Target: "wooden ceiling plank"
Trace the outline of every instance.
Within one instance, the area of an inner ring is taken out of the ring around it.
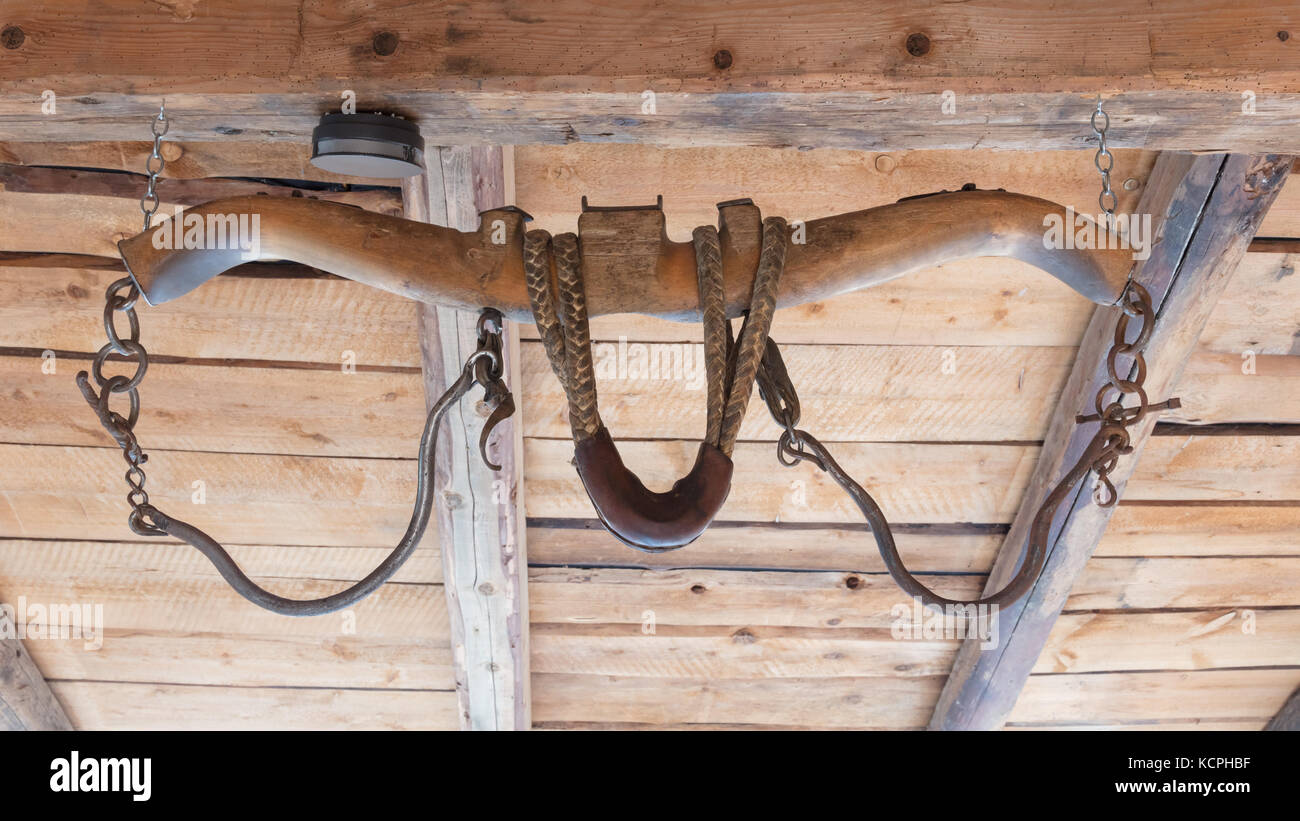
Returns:
[[[450,408],[442,427],[436,455],[436,511],[451,629],[461,729],[488,730],[531,729],[528,625],[529,615],[523,498],[522,425],[519,413],[499,426],[490,452],[503,469],[492,473],[478,456],[478,440],[485,418],[477,411],[478,390]],[[514,169],[507,168],[509,151],[498,148],[451,147],[429,151],[426,173],[403,182],[403,198],[408,218],[469,230],[477,226],[480,211],[507,205]],[[417,306],[427,403],[433,403],[459,374],[465,360],[477,347],[476,314],[422,303]],[[506,382],[511,386],[521,385],[518,329],[509,322],[503,332]]]
[[[1178,382],[1215,302],[1226,288],[1251,239],[1290,170],[1291,157],[1228,155],[1162,155],[1157,161],[1138,212],[1152,214],[1157,236],[1164,236],[1136,274],[1158,307],[1158,321],[1146,350],[1147,374],[1146,389],[1153,402],[1167,398]],[[1014,705],[1075,582],[1103,534],[1114,508],[1097,507],[1087,487],[1077,490],[1073,503],[1058,510],[1046,564],[1034,588],[1021,600],[1001,610],[998,646],[982,650],[978,639],[965,641],[931,719],[931,729],[993,729],[1001,726]],[[1026,548],[1032,521],[1046,496],[1083,451],[1096,429],[1075,424],[1074,415],[1091,407],[1096,390],[1106,382],[1106,354],[1111,344],[1117,308],[1096,309],[1049,430],[1035,471],[985,589],[999,590],[1015,571]],[[1121,495],[1155,424],[1154,413],[1131,429],[1134,453],[1121,459],[1111,478]]]

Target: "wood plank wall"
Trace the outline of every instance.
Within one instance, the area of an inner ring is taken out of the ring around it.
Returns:
[[[28,646],[78,727],[455,727],[455,705],[436,540],[429,538],[396,582],[344,616],[288,621],[245,604],[192,549],[139,539],[126,528],[121,459],[71,382],[101,341],[102,291],[121,271],[53,254],[112,254],[112,239],[136,230],[134,195],[46,191],[28,177],[0,192],[0,251],[31,253],[0,268],[0,602],[102,602],[109,628],[98,651],[73,640],[30,640]],[[889,607],[902,601],[843,494],[810,468],[782,469],[774,459],[776,429],[756,402],[741,434],[735,483],[720,524],[684,551],[657,558],[631,552],[600,531],[572,469],[559,389],[536,340],[524,340],[522,385],[531,572],[534,718],[539,727],[772,726],[924,727],[956,649],[956,640],[900,641],[891,638]],[[1300,680],[1298,440],[1278,423],[1300,423],[1300,284],[1290,256],[1251,254],[1216,313],[1181,390],[1184,423],[1272,423],[1273,428],[1169,429],[1155,441],[1012,717],[1012,726],[1261,726]],[[285,595],[314,596],[362,576],[402,533],[414,488],[413,454],[423,412],[413,305],[350,282],[275,268],[216,280],[176,303],[142,309],[143,341],[156,358],[144,385],[140,438],[152,454],[148,485],[155,503],[227,540],[258,581]],[[982,260],[947,266],[855,295],[779,313],[774,328],[804,402],[804,425],[823,438],[890,514],[906,561],[942,592],[974,592],[1013,513],[1091,306],[1045,274],[1013,262]],[[1097,182],[1090,153],[853,152],[576,146],[516,149],[517,202],[549,230],[573,230],[582,194],[595,205],[651,203],[662,192],[673,238],[715,218],[714,202],[749,195],[768,213],[806,219],[972,182],[1046,197],[1094,213]],[[632,468],[658,488],[686,469],[703,423],[703,393],[687,378],[628,378],[601,378],[602,411]],[[254,177],[311,178],[300,156],[186,146],[176,172],[201,181],[255,163]],[[693,345],[699,328],[624,316],[597,320],[593,333],[617,360],[619,344]],[[1153,155],[1118,151],[1121,209],[1136,203]],[[1300,191],[1286,191],[1261,234],[1300,237]],[[86,147],[84,164],[126,168],[132,151]],[[49,163],[35,146],[0,145],[0,158]],[[357,204],[384,210],[393,202],[372,191]],[[302,184],[303,196],[355,196]],[[1255,374],[1242,374],[1244,350],[1254,351]],[[55,351],[55,373],[42,372],[45,351]],[[204,482],[205,504],[193,504],[194,481]]]

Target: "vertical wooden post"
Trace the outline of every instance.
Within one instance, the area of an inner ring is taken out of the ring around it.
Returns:
[[[528,607],[522,471],[522,428],[519,412],[495,431],[489,451],[503,469],[494,473],[479,459],[478,438],[486,417],[482,405],[468,398],[448,412],[437,451],[436,509],[462,728],[493,730],[528,729],[531,725],[529,690]],[[468,231],[478,229],[478,212],[508,204],[513,198],[513,165],[510,147],[452,147],[431,150],[426,154],[427,172],[404,183],[403,192],[407,217]],[[427,403],[432,403],[460,373],[465,360],[477,347],[476,313],[422,304],[418,308]],[[520,384],[518,331],[514,325],[506,322],[504,352],[507,384],[517,391]],[[428,265],[435,270],[440,261],[431,258]]]

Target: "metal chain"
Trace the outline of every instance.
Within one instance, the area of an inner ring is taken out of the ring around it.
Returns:
[[[144,486],[146,477],[142,465],[148,460],[133,431],[139,415],[140,405],[138,387],[147,370],[149,362],[146,350],[139,342],[140,328],[135,306],[140,294],[130,278],[121,278],[107,288],[104,312],[104,325],[109,341],[95,354],[91,372],[99,388],[98,395],[90,383],[90,374],[83,370],[77,374],[76,381],[86,400],[96,412],[102,424],[122,449],[127,465],[126,480],[131,489],[126,496],[133,510],[128,520],[131,530],[140,535],[165,535],[147,516],[149,498]],[[135,364],[135,373],[129,377],[124,375],[105,376],[103,370],[108,357],[115,353]],[[129,410],[126,418],[110,408],[111,396],[120,393],[126,393],[129,401]],[[115,316],[118,311],[126,316],[130,330],[129,336],[123,340],[115,326]]]
[[[151,226],[153,216],[159,207],[160,201],[156,191],[156,184],[167,163],[161,153],[161,142],[169,127],[169,122],[165,115],[165,100],[160,106],[159,114],[151,121],[151,131],[154,137],[152,151],[146,162],[148,177],[147,189],[141,200],[140,206],[143,213],[143,230],[147,231]]]
[[[1132,453],[1129,428],[1143,419],[1149,411],[1182,407],[1177,397],[1157,404],[1150,404],[1144,385],[1148,368],[1143,354],[1154,329],[1155,311],[1148,290],[1132,280],[1126,288],[1120,304],[1122,311],[1116,323],[1112,345],[1107,355],[1106,366],[1108,381],[1099,388],[1094,401],[1095,414],[1075,417],[1078,423],[1101,421],[1102,425],[1095,440],[1105,443],[1100,454],[1092,463],[1092,468],[1097,474],[1097,483],[1094,487],[1093,497],[1098,506],[1109,507],[1116,503],[1118,494],[1108,475],[1117,467],[1119,456]],[[1127,372],[1133,374],[1131,379],[1120,376],[1118,359],[1121,355],[1130,357],[1132,362]],[[1136,338],[1131,342],[1127,341],[1131,320],[1136,318],[1141,322]],[[1132,407],[1124,407],[1124,395],[1136,395],[1138,405]],[[1106,401],[1113,390],[1114,400]]]
[[[1114,165],[1114,157],[1107,147],[1106,133],[1110,123],[1109,115],[1103,110],[1103,100],[1098,96],[1096,107],[1090,118],[1090,124],[1098,140],[1099,147],[1094,158],[1094,164],[1102,177],[1102,190],[1098,198],[1099,205],[1106,214],[1109,228],[1114,231],[1115,223],[1115,213],[1119,200],[1112,189],[1110,175]],[[1098,117],[1105,119],[1099,124]]]
[[[149,360],[145,347],[139,342],[140,324],[135,308],[141,293],[129,276],[112,283],[107,289],[103,318],[105,331],[109,341],[94,356],[91,372],[82,371],[77,374],[76,381],[84,397],[95,411],[101,423],[121,448],[128,467],[125,477],[130,488],[127,498],[132,510],[127,522],[134,533],[147,536],[166,535],[150,516],[149,496],[145,489],[146,475],[142,467],[148,460],[133,431],[140,412],[139,386],[148,370]],[[148,185],[141,202],[144,230],[148,230],[159,205],[156,186],[165,165],[161,152],[161,138],[169,128],[164,102],[150,126],[154,137],[152,153],[146,162]],[[104,376],[104,366],[111,354],[118,354],[123,360],[136,366],[133,375]],[[128,416],[124,417],[110,407],[112,395],[126,393],[129,404]],[[121,338],[116,326],[116,316],[119,312],[125,316],[129,327],[129,337]],[[99,389],[97,393],[90,383],[91,374]]]
[[[811,461],[821,469],[826,471],[826,466],[817,454],[807,447],[812,436],[797,428],[801,414],[800,402],[777,344],[769,335],[755,381],[758,386],[760,398],[765,402],[772,417],[784,429],[778,441],[777,453],[778,459],[784,466],[791,467],[805,460]]]

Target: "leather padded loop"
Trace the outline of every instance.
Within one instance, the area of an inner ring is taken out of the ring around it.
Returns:
[[[625,465],[607,429],[601,427],[596,435],[575,445],[575,461],[579,475],[601,521],[612,534],[631,547],[650,552],[660,552],[677,549],[695,540],[708,527],[728,496],[733,469],[731,460],[710,443],[701,443],[692,470],[665,493],[651,492]]]
[[[529,231],[524,240],[525,279],[537,328],[551,364],[568,398],[570,423],[575,444],[575,466],[601,522],[612,534],[633,548],[654,552],[678,549],[695,540],[711,523],[728,496],[733,469],[730,457],[753,386],[775,307],[775,294],[784,262],[788,232],[784,220],[773,218],[763,221],[764,240],[748,313],[736,342],[732,345],[725,315],[721,257],[716,229],[698,228],[694,234],[701,309],[705,327],[705,350],[708,391],[707,430],[691,470],[664,493],[651,491],[625,466],[613,440],[599,416],[585,293],[580,267],[579,238],[570,233],[552,237],[544,231]]]

